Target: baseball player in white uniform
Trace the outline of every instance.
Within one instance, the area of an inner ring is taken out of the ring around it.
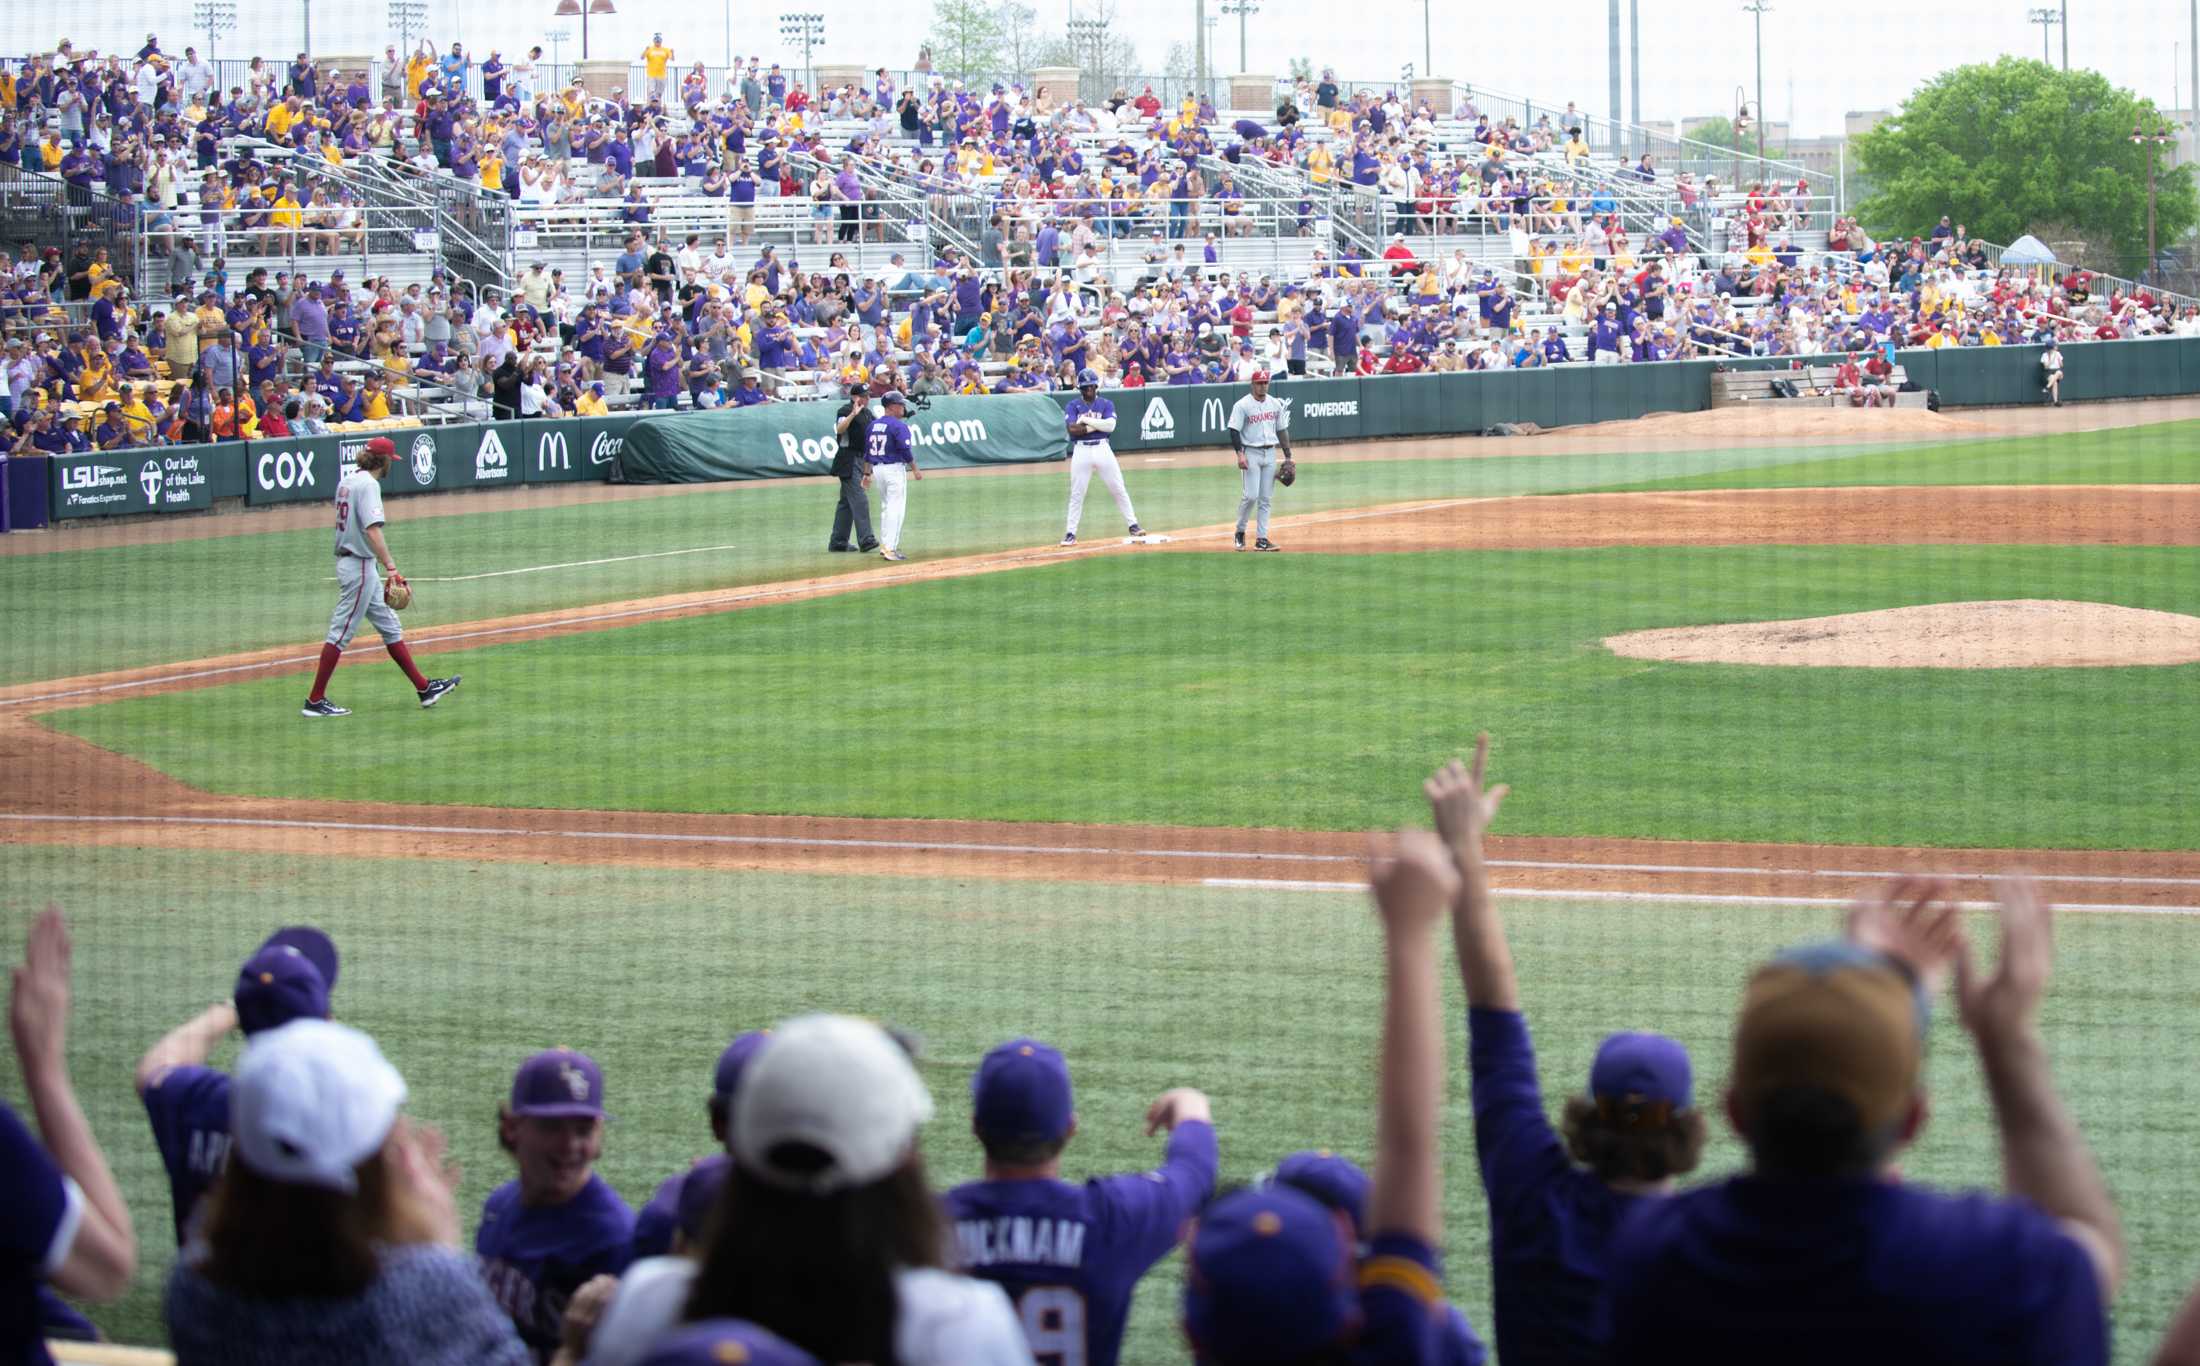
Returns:
[[[1237,400],[1226,424],[1236,454],[1242,487],[1234,540],[1236,550],[1245,551],[1247,522],[1257,505],[1256,551],[1280,550],[1267,536],[1280,447],[1284,459],[1292,456],[1288,434],[1289,412],[1286,404],[1268,395],[1269,377],[1266,371],[1255,371],[1249,378],[1251,393]]]
[[[1096,473],[1114,499],[1133,539],[1145,536],[1136,517],[1117,458],[1107,435],[1115,429],[1117,418],[1112,401],[1098,397],[1099,378],[1095,371],[1087,367],[1078,374],[1078,397],[1066,405],[1065,421],[1072,448],[1070,458],[1071,484],[1065,534],[1060,545],[1075,545],[1088,484]]]
[[[355,469],[341,480],[336,491],[337,531],[335,549],[339,595],[319,661],[314,683],[302,713],[307,718],[338,718],[351,713],[325,698],[325,691],[342,653],[363,621],[371,622],[384,641],[387,652],[414,684],[422,708],[430,708],[461,681],[459,676],[430,680],[419,671],[403,638],[398,617],[385,600],[383,579],[375,570],[377,562],[393,581],[403,583],[382,531],[385,520],[380,482],[396,450],[387,437],[370,440],[357,458]]]

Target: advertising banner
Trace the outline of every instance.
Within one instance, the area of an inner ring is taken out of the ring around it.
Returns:
[[[628,482],[680,483],[828,474],[836,448],[833,427],[838,404],[820,403],[771,404],[682,415],[650,415],[636,422],[626,433],[619,457]],[[1065,457],[1067,444],[1060,405],[1043,395],[939,398],[906,414],[919,466],[926,469],[1041,462]]]
[[[233,496],[234,470],[227,467],[243,462],[244,443],[222,443],[214,446],[152,447],[56,456],[51,460],[51,517],[55,519],[209,509],[217,496]]]
[[[622,450],[625,434],[644,415],[631,413],[610,416],[561,419],[530,419],[523,422],[519,451],[525,482],[608,481]]]

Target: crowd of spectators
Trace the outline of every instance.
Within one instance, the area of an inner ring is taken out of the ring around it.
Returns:
[[[1383,988],[1371,1171],[1325,1148],[1232,1157],[1270,1170],[1248,1186],[1218,1187],[1221,1149],[1207,1096],[1183,1086],[1162,1090],[1143,1118],[1167,1145],[1152,1171],[1065,1181],[1065,1155],[1081,1124],[1067,1058],[1040,1039],[1012,1038],[978,1059],[969,1081],[981,1179],[936,1192],[917,1141],[934,1108],[909,1038],[846,1015],[809,1015],[737,1036],[711,1068],[704,1102],[713,1155],[668,1176],[638,1212],[594,1170],[605,1143],[606,1076],[585,1052],[551,1049],[520,1062],[496,1122],[515,1174],[485,1199],[470,1255],[460,1246],[459,1181],[437,1128],[405,1113],[408,1086],[368,1036],[330,1020],[340,959],[325,932],[281,928],[243,963],[230,999],[179,1025],[148,1048],[135,1076],[173,1197],[178,1254],[164,1307],[178,1362],[899,1362],[907,1366],[1116,1361],[1133,1288],[1154,1263],[1186,1247],[1180,1319],[1193,1360],[1210,1363],[1476,1363],[1487,1331],[1507,1362],[1760,1362],[1769,1341],[1793,1362],[2106,1363],[2109,1305],[2127,1271],[2122,1229],[2105,1181],[2051,1078],[2037,1020],[2052,960],[2051,912],[2018,874],[1997,887],[2000,950],[1991,970],[1976,964],[1948,884],[1910,877],[1848,910],[1838,937],[1778,953],[1743,985],[1722,1111],[1747,1151],[1738,1173],[1700,1172],[1709,1121],[1688,1050],[1660,1033],[1613,1033],[1552,1122],[1483,843],[1508,789],[1485,783],[1487,739],[1425,784],[1436,833],[1404,831],[1371,866]],[[38,1137],[0,1106],[11,1257],[0,1274],[0,1346],[11,1360],[40,1360],[40,1336],[81,1331],[81,1320],[46,1287],[94,1300],[121,1292],[136,1258],[129,1214],[74,1098],[64,1059],[70,952],[61,914],[36,922],[10,1012]],[[1487,1206],[1494,1317],[1479,1329],[1442,1297],[1442,1115],[1447,1073],[1436,938],[1447,921],[1465,994],[1473,1141]],[[1900,1176],[1927,1113],[1924,1038],[1944,991],[1979,1057],[2003,1155],[2004,1194],[1941,1195]],[[2161,1366],[2200,1360],[2200,1295],[2162,1343]],[[234,1076],[206,1064],[233,1031],[247,1038]]]
[[[1273,116],[1227,118],[1198,98],[1167,104],[1148,87],[1097,101],[1007,84],[980,90],[926,71],[811,92],[775,64],[739,59],[723,77],[677,64],[660,36],[642,55],[644,89],[603,99],[552,84],[539,52],[385,51],[379,73],[256,58],[227,90],[193,48],[171,58],[152,35],[134,57],[58,50],[0,72],[0,155],[129,205],[167,280],[127,290],[103,246],[26,244],[0,275],[10,452],[52,452],[331,430],[429,411],[504,416],[576,416],[634,406],[704,408],[842,393],[850,381],[920,395],[1064,390],[1087,367],[1111,387],[1243,380],[1256,368],[1282,375],[1386,374],[2200,335],[2200,316],[2139,287],[2099,293],[2093,275],[1992,268],[1984,247],[1947,219],[1909,242],[1878,242],[1841,217],[1808,249],[1793,240],[1826,214],[1806,183],[1729,187],[1662,176],[1650,155],[1598,174],[1572,106],[1529,124],[1340,85],[1332,76],[1279,82]],[[536,264],[507,292],[440,280],[400,287],[309,262],[359,253],[367,230],[356,194],[327,169],[380,156],[532,206],[552,231],[561,205],[587,206],[626,235],[578,280]],[[912,245],[884,271],[860,265],[881,224],[867,205],[881,182],[899,184],[971,227],[972,253]],[[1248,269],[1231,261],[1232,242],[1249,233],[1303,235],[1334,213],[1380,229],[1380,252],[1316,242],[1300,266]],[[799,194],[810,207],[809,243],[757,242],[756,204]],[[717,232],[666,229],[644,184],[727,207]],[[1647,223],[1628,186],[1667,191],[1679,211]],[[1469,253],[1457,233],[1503,234],[1506,254]],[[230,257],[288,265],[231,278]]]

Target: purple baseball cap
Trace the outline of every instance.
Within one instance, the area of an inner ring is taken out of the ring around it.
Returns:
[[[585,1054],[560,1047],[535,1054],[521,1064],[514,1077],[510,1097],[510,1112],[516,1116],[548,1118],[603,1116],[603,1076],[597,1064]]]
[[[691,1248],[698,1246],[708,1217],[716,1205],[731,1167],[731,1156],[722,1153],[703,1158],[684,1175],[675,1203],[675,1223]]]
[[[1243,1363],[1302,1359],[1357,1332],[1361,1319],[1352,1246],[1331,1210],[1311,1196],[1286,1186],[1242,1190],[1217,1202],[1201,1217],[1188,1254],[1182,1323],[1200,1362]]]
[[[1692,1108],[1692,1068],[1687,1050],[1673,1039],[1654,1033],[1622,1032],[1609,1035],[1600,1046],[1591,1069],[1590,1095],[1603,1100],[1664,1103],[1678,1110]]]
[[[1271,1178],[1272,1184],[1289,1187],[1312,1197],[1330,1209],[1344,1212],[1350,1217],[1356,1237],[1363,1239],[1372,1181],[1363,1169],[1348,1159],[1326,1150],[1304,1150],[1289,1155],[1278,1164]]]
[[[818,1359],[749,1321],[728,1318],[707,1320],[685,1325],[658,1339],[640,1366],[822,1366]]]
[[[271,945],[262,947],[242,966],[232,996],[242,1032],[248,1036],[303,1018],[326,1019],[330,1013],[328,983],[311,959],[293,945]]]
[[[1031,1038],[1016,1038],[996,1047],[985,1056],[972,1080],[973,1128],[985,1138],[1008,1142],[1049,1143],[1065,1139],[1071,1130],[1073,1097],[1068,1067],[1060,1051]]]
[[[286,926],[273,933],[262,945],[262,949],[286,945],[295,949],[313,963],[320,973],[327,987],[332,991],[338,983],[340,963],[338,951],[329,935],[314,926]]]
[[[714,1070],[713,1099],[719,1103],[730,1102],[738,1088],[741,1076],[748,1063],[769,1038],[771,1032],[767,1029],[746,1032],[736,1037],[721,1054]]]

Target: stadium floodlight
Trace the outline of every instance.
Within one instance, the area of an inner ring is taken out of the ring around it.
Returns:
[[[416,32],[425,33],[427,6],[426,0],[388,0],[387,10],[389,26],[399,34],[398,52],[403,60],[412,54],[412,35]]]
[[[194,25],[207,35],[208,60],[213,61],[219,36],[235,29],[237,21],[236,0],[196,0],[193,9]]]
[[[812,68],[812,53],[815,48],[823,45],[825,16],[817,12],[783,13],[780,24],[782,37],[791,44],[799,46],[802,50],[806,84],[814,89],[815,80]]]
[[[588,32],[588,17],[593,14],[613,14],[617,13],[614,0],[586,0],[585,8],[581,0],[560,0],[554,12],[559,17],[579,17],[581,21],[581,60],[586,61],[589,55]]]
[[[1083,71],[1083,75],[1091,80],[1095,89],[1105,89],[1107,82],[1103,70],[1106,48],[1106,37],[1109,26],[1108,20],[1094,18],[1082,19],[1072,18],[1065,25],[1071,49]]]
[[[1763,119],[1764,100],[1763,95],[1762,24],[1764,14],[1773,9],[1768,0],[1746,0],[1742,7],[1744,11],[1753,15],[1755,22],[1756,97],[1755,104],[1758,116],[1757,127],[1757,156],[1760,163],[1765,159],[1765,135]]]
[[[2052,29],[2063,22],[2063,15],[2058,9],[2037,7],[2027,10],[2027,20],[2041,26],[2042,36],[2042,56],[2043,64],[2052,66],[2050,43]]]
[[[1238,66],[1239,74],[1245,72],[1248,64],[1247,51],[1247,18],[1261,9],[1259,0],[1223,0],[1219,11],[1226,15],[1233,14],[1238,17],[1240,33],[1240,60]]]

